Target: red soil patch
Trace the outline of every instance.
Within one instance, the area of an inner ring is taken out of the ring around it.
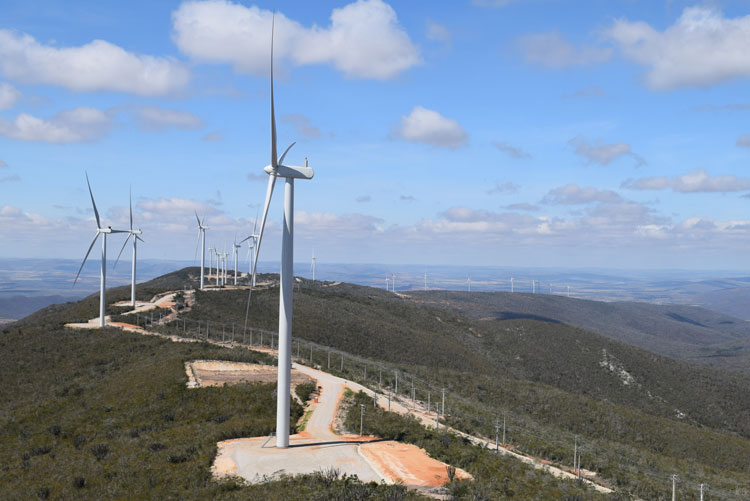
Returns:
[[[360,453],[366,458],[382,473],[391,481],[400,482],[406,485],[423,486],[441,486],[448,482],[447,465],[430,457],[424,450],[410,444],[404,444],[392,441],[363,444],[360,448]],[[459,479],[472,478],[470,474],[456,467],[456,473],[455,477]]]

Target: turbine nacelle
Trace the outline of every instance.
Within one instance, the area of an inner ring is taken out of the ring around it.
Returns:
[[[307,166],[288,166],[279,164],[275,169],[272,165],[269,165],[264,168],[264,171],[271,176],[287,178],[312,179],[314,175],[313,169]]]

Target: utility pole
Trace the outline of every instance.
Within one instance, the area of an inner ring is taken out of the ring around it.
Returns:
[[[577,441],[578,435],[575,435],[574,440],[574,461],[573,465],[574,471],[576,474],[578,470],[577,463],[578,452],[577,445]]]
[[[500,420],[496,419],[495,424],[495,428],[496,434],[495,438],[496,452],[500,451],[499,450],[499,446],[498,442],[499,436],[499,421]]]
[[[388,412],[392,411],[391,410],[391,392],[389,389],[388,394]]]
[[[343,373],[344,363],[344,355],[342,352],[341,357],[341,367],[340,369]]]
[[[310,364],[312,367],[313,357],[313,348],[311,344],[310,349]]]
[[[439,405],[436,401],[436,407],[435,426],[436,430],[439,429]]]
[[[398,394],[398,371],[394,370],[395,376],[395,394]]]
[[[328,352],[328,369],[330,369],[330,362],[331,352],[329,347]]]
[[[428,401],[427,408],[428,412],[431,406],[431,400],[430,402],[431,394],[429,390],[428,392]]]
[[[704,501],[704,491],[707,490],[707,484],[701,483],[700,486],[700,501]]]
[[[578,452],[577,471],[577,479],[580,483],[581,477],[581,461],[582,449],[584,448],[580,448]]]
[[[444,415],[445,413],[445,388],[442,388],[442,411]]]
[[[383,368],[379,367],[379,387],[382,387],[382,369]]]
[[[672,480],[672,501],[676,501],[676,484],[679,480],[679,476],[676,474],[672,474],[671,478]]]
[[[363,418],[365,406],[364,404],[360,404],[361,408],[361,412],[360,431],[360,436],[363,436]]]

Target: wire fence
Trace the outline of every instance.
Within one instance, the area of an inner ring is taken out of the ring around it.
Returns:
[[[508,409],[502,409],[465,397],[446,387],[439,386],[396,364],[372,360],[294,336],[290,350],[294,361],[356,382],[388,400],[389,411],[391,399],[410,410],[419,412],[434,420],[436,427],[447,426],[484,440],[484,447],[494,449],[496,444],[526,455],[537,456],[558,463],[562,468],[572,471],[585,470],[600,471],[599,465],[613,455],[613,450],[569,432],[556,431],[557,453],[550,454],[549,443],[549,430],[520,416]],[[165,309],[129,315],[128,322],[159,334],[235,346],[273,350],[278,348],[278,332],[252,327],[245,329],[241,322],[224,322],[181,317],[175,312],[165,314]],[[624,466],[642,475],[650,473],[634,462]],[[665,477],[663,472],[656,470],[649,475],[655,480]],[[547,437],[544,442],[538,439],[543,433]],[[460,430],[466,426],[470,429],[465,432]],[[575,463],[579,469],[572,469]]]

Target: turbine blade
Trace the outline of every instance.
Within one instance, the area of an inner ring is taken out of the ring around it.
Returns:
[[[133,223],[132,204],[132,187],[131,187],[129,192],[130,208],[130,229],[132,232],[133,228]]]
[[[283,164],[284,159],[289,150],[296,144],[296,142],[292,142],[286,149],[281,156],[278,162],[279,164]]]
[[[197,259],[197,255],[200,244],[201,234],[201,230],[199,227],[198,237],[194,258],[194,265]]]
[[[141,236],[136,235],[135,238],[140,241],[144,243],[146,242],[140,237]]]
[[[199,225],[200,226],[201,226],[201,222],[197,214],[197,211],[194,210],[196,219]]]
[[[238,242],[238,246],[239,245],[243,243],[253,237],[251,236],[253,235],[249,236],[245,238]]]
[[[268,214],[268,212],[276,179],[276,176],[271,175],[269,178],[269,184],[268,182],[266,197],[264,205],[264,209],[261,220],[260,232],[258,238],[256,245],[256,250],[254,266],[254,271],[257,264],[259,256],[260,246],[262,239]]]
[[[116,265],[117,265],[126,245],[131,236],[134,236],[131,234],[130,233],[124,242],[124,243],[113,266],[113,271],[116,267]]]
[[[256,233],[258,217],[259,211],[259,207],[256,211],[256,217],[254,223],[253,234],[255,234]]]
[[[273,71],[273,44],[275,20],[275,12],[272,18],[271,54],[270,61],[270,102],[271,124],[271,167],[276,168],[278,164],[277,160],[276,131],[274,100]]]
[[[88,187],[90,194],[91,199],[93,208],[95,215],[97,224],[97,228],[101,228],[100,218],[99,215],[94,199],[87,172],[85,172]]]
[[[74,287],[80,275],[80,273],[96,241],[100,234],[98,230],[89,247],[87,252],[78,271],[78,272],[74,281],[73,287]]]

